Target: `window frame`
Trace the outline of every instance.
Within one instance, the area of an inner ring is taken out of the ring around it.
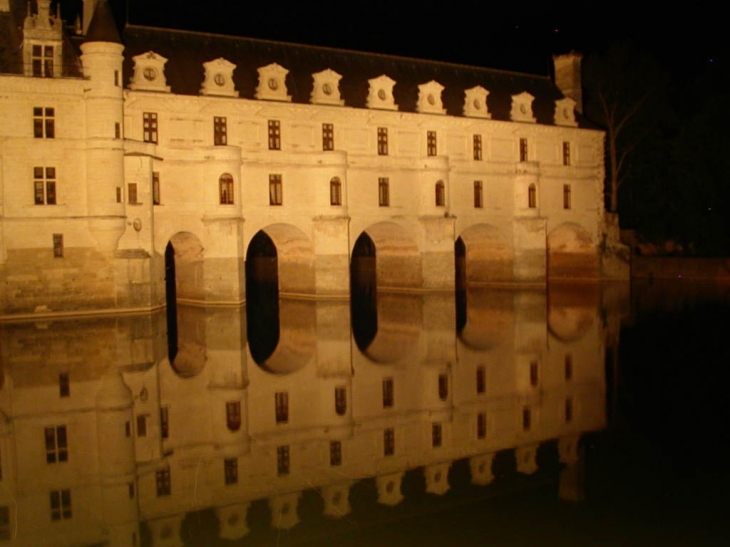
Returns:
[[[531,183],[528,188],[528,208],[532,209],[537,208],[537,189],[535,184]]]
[[[152,197],[153,205],[161,205],[160,192],[160,180],[159,171],[152,171]]]
[[[275,418],[276,424],[287,424],[289,421],[289,399],[288,392],[285,391],[281,392],[275,392]]]
[[[331,440],[330,443],[330,466],[342,466],[342,445],[341,441],[337,440]]]
[[[220,116],[214,116],[213,121],[213,135],[214,137],[213,142],[214,146],[227,146],[227,118]]]
[[[389,178],[390,177],[378,177],[378,205],[381,207],[389,207],[390,205]]]
[[[57,172],[55,167],[50,166],[33,166],[34,196],[34,205],[57,205]]]
[[[437,156],[437,131],[427,131],[427,156],[432,157]]]
[[[224,471],[224,484],[228,485],[238,484],[238,458],[225,458],[223,463]]]
[[[233,401],[226,401],[226,424],[229,431],[235,432],[240,430],[241,424],[241,402],[237,400]]]
[[[474,180],[474,188],[473,201],[475,209],[481,209],[484,207],[483,190],[483,180]]]
[[[54,78],[54,46],[50,45],[36,44],[31,45],[31,69],[33,77],[37,77]]]
[[[395,428],[385,428],[383,431],[383,455],[387,457],[395,454]]]
[[[389,155],[389,150],[388,127],[377,127],[377,147],[378,155],[383,156]]]
[[[572,189],[570,184],[563,184],[563,210],[572,210]]]
[[[334,124],[330,123],[322,123],[322,141],[323,151],[334,151]]]
[[[281,150],[281,125],[280,120],[268,120],[268,150]]]
[[[269,206],[283,206],[283,179],[282,174],[269,174]]]
[[[143,141],[146,142],[156,144],[159,142],[159,127],[158,112],[143,112]]]
[[[64,241],[63,234],[53,234],[53,254],[54,258],[64,258]]]
[[[49,496],[51,519],[53,521],[70,520],[73,514],[72,510],[71,493],[70,489],[62,489],[60,490],[54,490],[50,491]]]
[[[330,205],[335,206],[342,206],[342,185],[341,180],[337,177],[333,177],[330,181]]]
[[[393,377],[387,377],[382,379],[382,400],[384,409],[394,407],[394,381]]]
[[[482,134],[473,134],[473,159],[476,161],[482,161],[483,157]]]
[[[219,205],[231,205],[235,204],[235,198],[234,194],[235,180],[233,176],[229,173],[222,173],[219,177]]]
[[[562,146],[562,158],[564,166],[571,166],[571,147],[569,141],[563,141]]]
[[[527,138],[521,137],[519,140],[519,162],[527,162],[529,155],[529,149],[528,142]]]
[[[478,365],[476,369],[476,391],[477,395],[481,395],[486,393],[486,367],[483,365]]]
[[[63,463],[68,462],[69,458],[68,437],[67,425],[59,425],[57,426],[48,426],[44,428],[44,434],[46,457],[46,463],[49,464]]]
[[[69,373],[59,373],[59,397],[65,398],[66,397],[70,397],[70,380]]]
[[[290,474],[291,468],[291,464],[290,449],[289,445],[283,445],[277,447],[277,476],[285,476]]]
[[[338,416],[342,416],[346,414],[347,410],[347,390],[346,386],[336,386],[334,391],[335,407],[335,412]]]
[[[442,446],[443,442],[443,425],[439,422],[432,422],[432,448],[438,448]]]
[[[477,414],[477,439],[482,439],[486,438],[487,430],[487,417],[486,412],[482,411]]]
[[[155,473],[155,477],[156,493],[157,497],[167,496],[171,496],[171,472],[169,467],[166,467],[162,469],[157,469]]]
[[[435,185],[435,207],[445,207],[446,205],[445,184],[443,180],[438,180]]]
[[[33,126],[34,138],[43,139],[55,139],[55,107],[33,107]]]

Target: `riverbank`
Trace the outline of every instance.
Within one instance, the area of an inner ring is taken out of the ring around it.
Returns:
[[[641,279],[686,279],[725,282],[730,283],[730,259],[724,258],[667,257],[651,257],[633,256],[631,266],[631,277]]]

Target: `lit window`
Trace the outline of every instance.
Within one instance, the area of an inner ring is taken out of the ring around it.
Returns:
[[[427,156],[437,156],[437,135],[435,131],[427,131]]]
[[[432,423],[432,444],[433,448],[442,446],[442,425],[439,423]]]
[[[477,394],[481,394],[485,393],[486,389],[486,367],[481,365],[476,368],[476,390]]]
[[[473,160],[482,160],[482,138],[481,134],[473,134]]]
[[[390,408],[394,406],[394,383],[393,378],[384,378],[382,384],[382,388],[383,408]]]
[[[277,424],[284,423],[288,423],[289,413],[288,396],[288,392],[276,392],[275,395],[275,416]]]
[[[441,207],[445,206],[445,186],[443,181],[439,180],[435,186],[435,206]]]
[[[241,408],[240,401],[230,401],[226,403],[226,418],[227,428],[231,431],[239,431],[241,424]]]
[[[342,449],[340,441],[330,441],[330,466],[340,466],[342,462]]]
[[[55,109],[46,107],[33,107],[33,118],[34,138],[55,138]]]
[[[566,354],[564,362],[565,380],[568,381],[572,379],[573,367],[573,362],[571,354]]]
[[[271,150],[281,150],[281,135],[280,120],[268,120],[268,148]]]
[[[68,373],[59,373],[59,397],[70,397],[70,382]]]
[[[136,428],[138,437],[147,437],[147,415],[138,415],[136,419]]]
[[[219,200],[220,204],[234,204],[234,181],[233,176],[227,173],[223,173],[219,178]]]
[[[71,496],[69,488],[64,490],[52,491],[50,493],[50,503],[51,519],[54,521],[70,519],[72,517]]]
[[[114,85],[117,87],[119,87],[120,83],[120,74],[119,70],[115,70],[114,73]]]
[[[57,201],[56,190],[56,172],[55,167],[34,167],[34,201],[36,205],[48,204],[55,205]]]
[[[347,409],[347,391],[345,386],[339,386],[335,388],[335,408],[336,414],[341,416],[345,414]]]
[[[530,184],[529,188],[528,189],[528,207],[531,208],[536,208],[537,204],[536,187],[534,184]]]
[[[383,433],[384,445],[384,456],[392,456],[395,452],[395,432],[393,428],[386,428]]]
[[[474,180],[474,208],[483,208],[483,183],[479,180]]]
[[[160,408],[160,422],[161,438],[165,439],[169,438],[169,407],[165,406]]]
[[[528,142],[526,138],[519,138],[519,157],[521,162],[528,161]]]
[[[446,374],[439,374],[438,379],[438,391],[439,399],[443,401],[447,399],[449,390],[448,375]]]
[[[334,150],[334,128],[333,124],[329,123],[322,123],[322,131],[323,151],[329,151]]]
[[[122,201],[122,187],[117,186],[116,189],[116,203],[121,203]]]
[[[530,385],[533,387],[537,387],[539,378],[538,373],[538,362],[533,360],[530,364]]]
[[[158,141],[158,118],[157,113],[151,112],[143,112],[143,138],[144,142],[157,143]]]
[[[115,139],[120,139],[121,137],[121,125],[119,122],[115,122]]]
[[[169,467],[157,470],[156,473],[156,493],[158,497],[165,496],[169,496],[171,493],[171,475]]]
[[[289,445],[277,447],[277,474],[281,476],[289,474],[290,470],[290,454]]]
[[[567,166],[571,165],[571,157],[570,142],[566,141],[565,140],[562,144],[563,165]]]
[[[277,206],[282,205],[283,201],[282,174],[269,174],[269,191],[270,205]]]
[[[572,421],[573,415],[573,402],[571,397],[565,399],[565,422],[568,423]]]
[[[237,458],[225,458],[224,461],[224,480],[226,485],[237,484],[238,482],[238,462]]]
[[[330,182],[330,201],[331,205],[336,206],[340,206],[342,203],[342,187],[340,179],[337,177],[333,177]]]
[[[569,184],[564,184],[563,187],[563,208],[566,209],[571,209],[571,185]]]
[[[388,155],[388,129],[383,127],[379,127],[377,131],[378,155]]]
[[[477,439],[483,439],[486,437],[487,427],[487,417],[485,412],[480,412],[477,416]]]
[[[127,194],[129,204],[138,204],[137,185],[136,183],[128,183],[128,196]]]
[[[214,145],[218,146],[222,146],[227,144],[227,117],[214,117]]]
[[[524,431],[530,430],[532,424],[532,420],[531,407],[527,406],[523,408],[522,417],[522,427]]]
[[[389,179],[386,177],[380,177],[378,180],[378,190],[379,206],[389,206]]]
[[[65,424],[60,426],[50,427],[45,427],[45,437],[46,457],[47,463],[58,463],[68,461],[68,451],[67,432]]]
[[[54,50],[53,46],[49,46],[33,45],[31,51],[32,74],[36,77],[54,77]]]
[[[62,258],[64,255],[64,249],[63,234],[53,234],[53,248],[54,258]]]
[[[152,196],[154,205],[160,205],[161,201],[160,200],[160,181],[159,172],[154,171],[156,172],[152,172]]]

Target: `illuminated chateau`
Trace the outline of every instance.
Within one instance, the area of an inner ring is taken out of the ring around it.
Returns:
[[[603,209],[603,133],[590,127],[581,117],[580,57],[572,54],[555,58],[556,83],[548,78],[444,63],[266,41],[128,25],[120,37],[106,1],[87,0],[75,32],[67,31],[47,0],[0,2],[0,314],[11,315],[80,311],[152,309],[166,303],[165,263],[175,268],[178,300],[238,304],[244,301],[247,257],[276,257],[280,294],[347,297],[352,256],[376,257],[378,289],[452,290],[457,279],[469,286],[490,283],[545,283],[552,278],[627,278],[629,265],[617,238],[617,221]]]

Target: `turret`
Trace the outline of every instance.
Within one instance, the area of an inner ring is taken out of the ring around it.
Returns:
[[[114,22],[111,10],[106,0],[99,0],[96,4],[94,13],[84,42],[81,46],[84,77],[88,80],[86,105],[87,167],[86,180],[87,184],[89,228],[102,251],[114,251],[125,228],[125,216],[124,205],[119,198],[124,181],[122,126],[123,121],[122,54],[124,48]]]

